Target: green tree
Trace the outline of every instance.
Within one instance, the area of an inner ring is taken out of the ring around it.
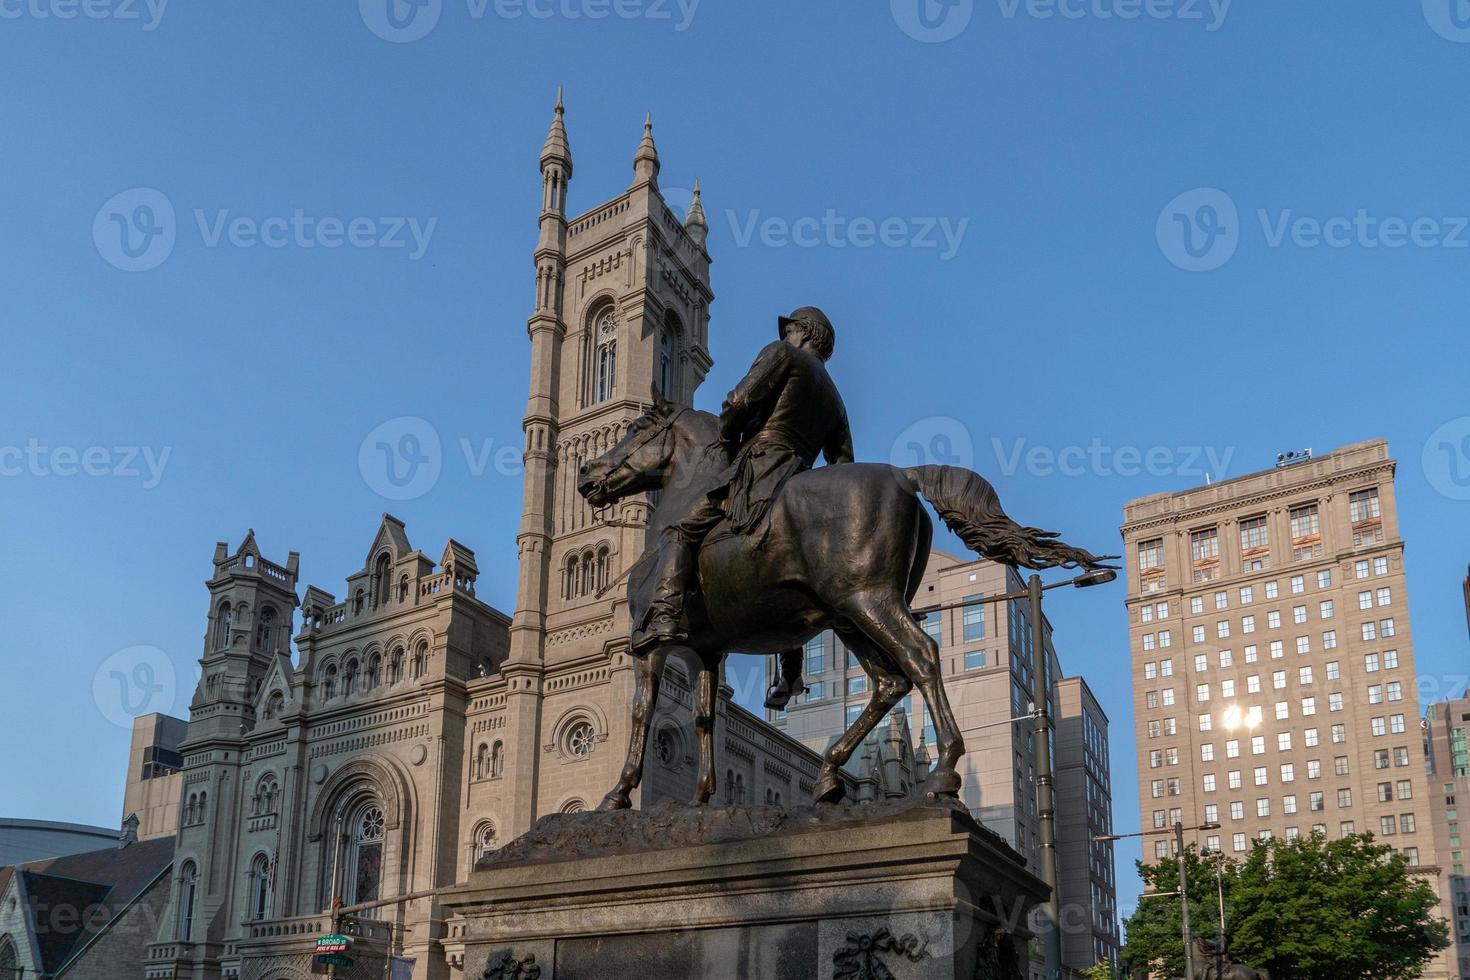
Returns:
[[[1118,977],[1110,963],[1106,961],[1101,961],[1080,972],[1080,976],[1088,980],[1118,980]]]
[[[1447,924],[1434,914],[1437,896],[1430,882],[1412,872],[1404,858],[1365,834],[1330,841],[1318,833],[1304,839],[1257,842],[1244,862],[1222,861],[1223,887],[1232,959],[1269,971],[1274,980],[1412,980],[1449,940]],[[1178,897],[1141,899],[1137,912],[1126,923],[1125,959],[1137,969],[1160,964],[1168,976],[1184,976]],[[1189,884],[1192,925],[1196,934],[1213,939],[1219,928],[1215,861],[1187,850],[1185,858]],[[1149,892],[1177,891],[1178,863],[1172,859],[1138,867]]]

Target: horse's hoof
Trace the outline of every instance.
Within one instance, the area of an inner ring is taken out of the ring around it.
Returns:
[[[607,794],[597,808],[597,812],[609,812],[631,808],[631,801],[628,794],[614,791]]]
[[[923,788],[927,797],[934,800],[941,798],[955,799],[961,786],[961,777],[952,770],[935,770],[925,781]]]
[[[835,804],[841,801],[845,796],[845,787],[839,777],[834,774],[823,773],[819,778],[814,789],[814,804]]]

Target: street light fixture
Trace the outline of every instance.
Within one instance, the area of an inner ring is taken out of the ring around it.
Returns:
[[[1184,952],[1186,977],[1191,978],[1195,977],[1189,912],[1184,837],[1184,825],[1176,820],[1172,828],[1117,835],[1096,835],[1091,838],[1095,841],[1115,841],[1127,838],[1171,835],[1175,836],[1179,883],[1178,894],[1181,900],[1181,924]],[[1194,829],[1205,831],[1219,829],[1221,825],[1217,822],[1204,822]],[[1156,893],[1147,897],[1161,896],[1167,893]]]

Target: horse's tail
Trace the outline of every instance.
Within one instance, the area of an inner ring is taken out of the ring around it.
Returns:
[[[959,536],[968,547],[983,557],[1004,564],[1035,569],[1058,567],[1092,570],[1117,567],[1106,564],[1113,556],[1099,556],[1060,541],[1058,533],[1019,525],[1005,514],[993,486],[980,475],[964,468],[939,465],[926,465],[901,470],[915,489],[929,501],[949,529]]]

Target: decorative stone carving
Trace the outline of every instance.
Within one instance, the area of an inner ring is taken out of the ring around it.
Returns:
[[[482,975],[483,980],[540,980],[541,968],[536,964],[534,954],[530,954],[523,960],[514,958],[512,950],[506,949],[492,952]]]
[[[883,928],[870,935],[849,933],[847,937],[848,945],[833,953],[833,980],[894,980],[894,975],[883,961],[880,954],[891,953],[916,964],[929,956],[916,936],[909,933],[895,939],[887,928]]]

